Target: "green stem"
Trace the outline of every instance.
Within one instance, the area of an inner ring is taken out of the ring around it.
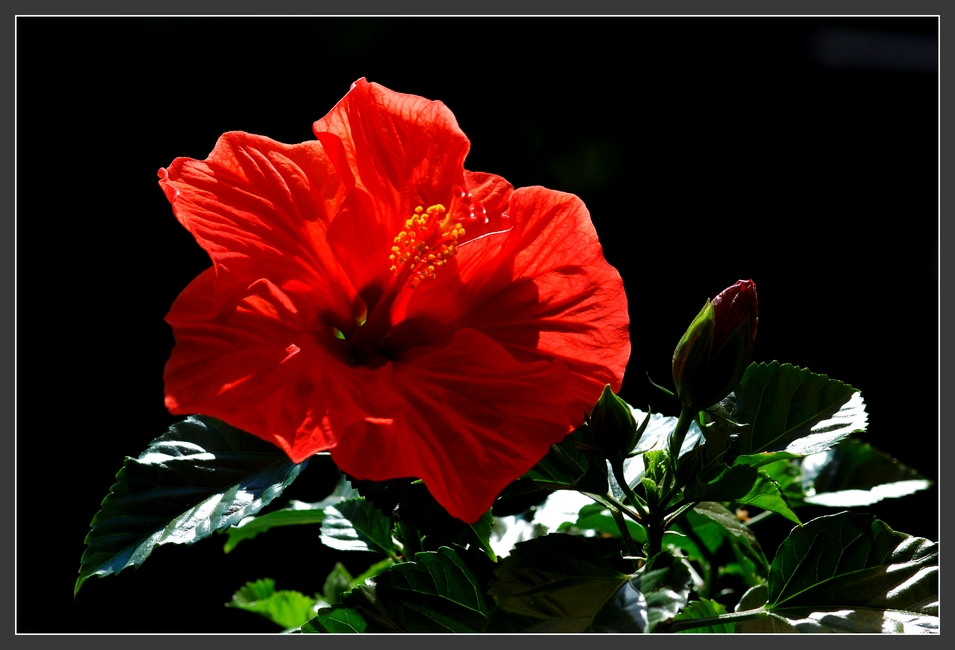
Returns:
[[[700,502],[693,501],[691,502],[683,500],[675,507],[666,511],[665,520],[667,526],[671,525],[686,511],[696,506]]]
[[[630,557],[640,557],[640,550],[636,545],[631,535],[623,516],[619,510],[611,507],[610,511],[620,532]],[[635,572],[639,568],[637,560],[633,560]]]
[[[776,514],[768,510],[760,513],[750,518],[743,524],[748,527],[762,520],[770,517]]]
[[[662,541],[665,527],[662,515],[659,513],[651,513],[645,521],[645,526],[647,534],[647,559],[652,558],[662,550]]]
[[[691,629],[713,625],[721,625],[731,623],[768,618],[771,614],[763,609],[729,613],[717,616],[681,620],[668,623],[662,623],[656,630],[670,633],[679,632]]]
[[[608,494],[595,499],[598,503],[601,503],[611,509],[615,508],[632,519],[639,524],[643,525],[644,521],[637,513],[635,513],[626,506],[618,501]]]

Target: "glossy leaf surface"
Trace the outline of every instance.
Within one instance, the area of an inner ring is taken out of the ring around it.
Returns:
[[[158,546],[171,543],[190,544],[231,526],[262,509],[291,483],[307,463],[295,464],[278,448],[215,419],[203,416],[194,416],[171,426],[168,432],[155,439],[138,458],[127,458],[100,510],[93,519],[74,592],[92,575],[106,576],[130,566],[139,566]]]
[[[392,558],[396,557],[394,542],[392,536],[392,523],[390,518],[386,516],[369,501],[362,498],[356,498],[343,501],[334,506],[326,507],[321,529],[321,542],[332,548],[349,551],[367,551],[383,553]]]
[[[263,515],[247,517],[234,526],[224,531],[228,537],[224,547],[224,552],[229,553],[242,541],[250,539],[273,528],[295,525],[307,525],[320,524],[324,519],[324,508],[346,499],[356,497],[357,493],[343,476],[342,477],[333,492],[326,498],[318,502],[311,503],[294,500],[290,501],[286,507]]]
[[[849,385],[789,364],[780,364],[774,361],[768,364],[750,364],[737,389],[720,406],[731,413],[731,420],[744,425],[739,434],[739,453],[746,455],[766,451],[784,451],[799,455],[807,455],[824,451],[850,434],[865,429],[867,421],[864,403],[860,393]]]
[[[785,619],[797,631],[846,631],[891,632],[932,631],[938,628],[938,543],[894,531],[882,522],[869,515],[844,512],[815,519],[800,528],[795,528],[781,546],[771,566],[766,607],[775,615],[774,622],[752,621],[739,623],[739,631],[765,631],[767,625],[779,625],[779,618]]]

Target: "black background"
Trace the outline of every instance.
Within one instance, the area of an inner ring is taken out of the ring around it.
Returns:
[[[209,265],[208,257],[176,221],[157,183],[156,171],[180,155],[204,159],[224,130],[244,130],[289,143],[313,139],[311,128],[362,75],[391,89],[445,101],[472,142],[467,168],[501,174],[516,186],[541,185],[578,194],[587,204],[609,261],[621,271],[629,298],[633,352],[621,396],[636,406],[676,416],[675,405],[648,385],[645,374],[668,386],[671,349],[705,300],[742,277],[758,283],[760,319],[755,360],[791,362],[861,388],[871,424],[862,438],[938,480],[937,79],[931,52],[926,67],[918,46],[936,37],[937,19],[731,18],[314,19],[22,18],[17,20],[17,226],[18,230],[17,629],[21,632],[275,631],[265,619],[221,606],[244,581],[273,576],[280,587],[315,593],[336,559],[357,574],[370,559],[323,549],[313,528],[276,530],[225,555],[219,535],[190,547],[162,546],[140,569],[86,582],[75,602],[71,594],[88,526],[125,455],[134,456],[175,420],[163,407],[162,370],[174,341],[162,317],[187,283]],[[938,539],[938,490],[868,507],[898,531]],[[327,490],[324,478],[306,473],[282,496],[317,501]],[[771,551],[791,526],[767,522],[756,532]]]

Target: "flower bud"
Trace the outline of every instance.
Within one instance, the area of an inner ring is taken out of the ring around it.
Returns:
[[[646,427],[638,428],[632,410],[628,404],[612,392],[611,387],[607,385],[593,410],[589,419],[589,427],[594,435],[592,442],[594,447],[609,459],[616,456],[625,457],[636,446]]]
[[[692,323],[675,349],[672,362],[673,377],[679,397],[683,403],[697,409],[704,409],[719,402],[735,388],[751,360],[757,326],[757,301],[755,283],[751,280],[740,280],[706,303]]]

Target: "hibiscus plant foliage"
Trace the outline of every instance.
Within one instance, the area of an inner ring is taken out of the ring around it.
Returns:
[[[177,340],[165,372],[167,408],[186,417],[124,463],[91,526],[76,585],[142,564],[157,546],[221,536],[226,553],[280,526],[311,526],[323,545],[375,558],[360,576],[338,564],[312,594],[288,591],[266,576],[248,576],[227,605],[267,617],[281,630],[299,633],[428,632],[618,632],[629,633],[864,632],[938,632],[938,543],[905,534],[856,508],[926,488],[925,476],[851,436],[868,426],[864,400],[854,387],[789,363],[751,361],[758,320],[755,282],[740,280],[707,302],[675,346],[671,391],[674,415],[644,412],[617,397],[630,351],[626,295],[619,274],[605,260],[585,206],[577,197],[539,187],[515,189],[502,178],[462,167],[469,143],[445,105],[361,81],[314,128],[316,140],[291,146],[246,133],[225,133],[205,162],[180,157],[160,172],[160,184],[178,219],[210,255],[214,265],[183,290],[167,317]],[[312,502],[282,501],[281,494],[304,470],[336,476],[337,487]],[[760,520],[787,519],[793,528],[777,550],[759,544]],[[843,510],[806,521],[799,511],[815,504]]]

